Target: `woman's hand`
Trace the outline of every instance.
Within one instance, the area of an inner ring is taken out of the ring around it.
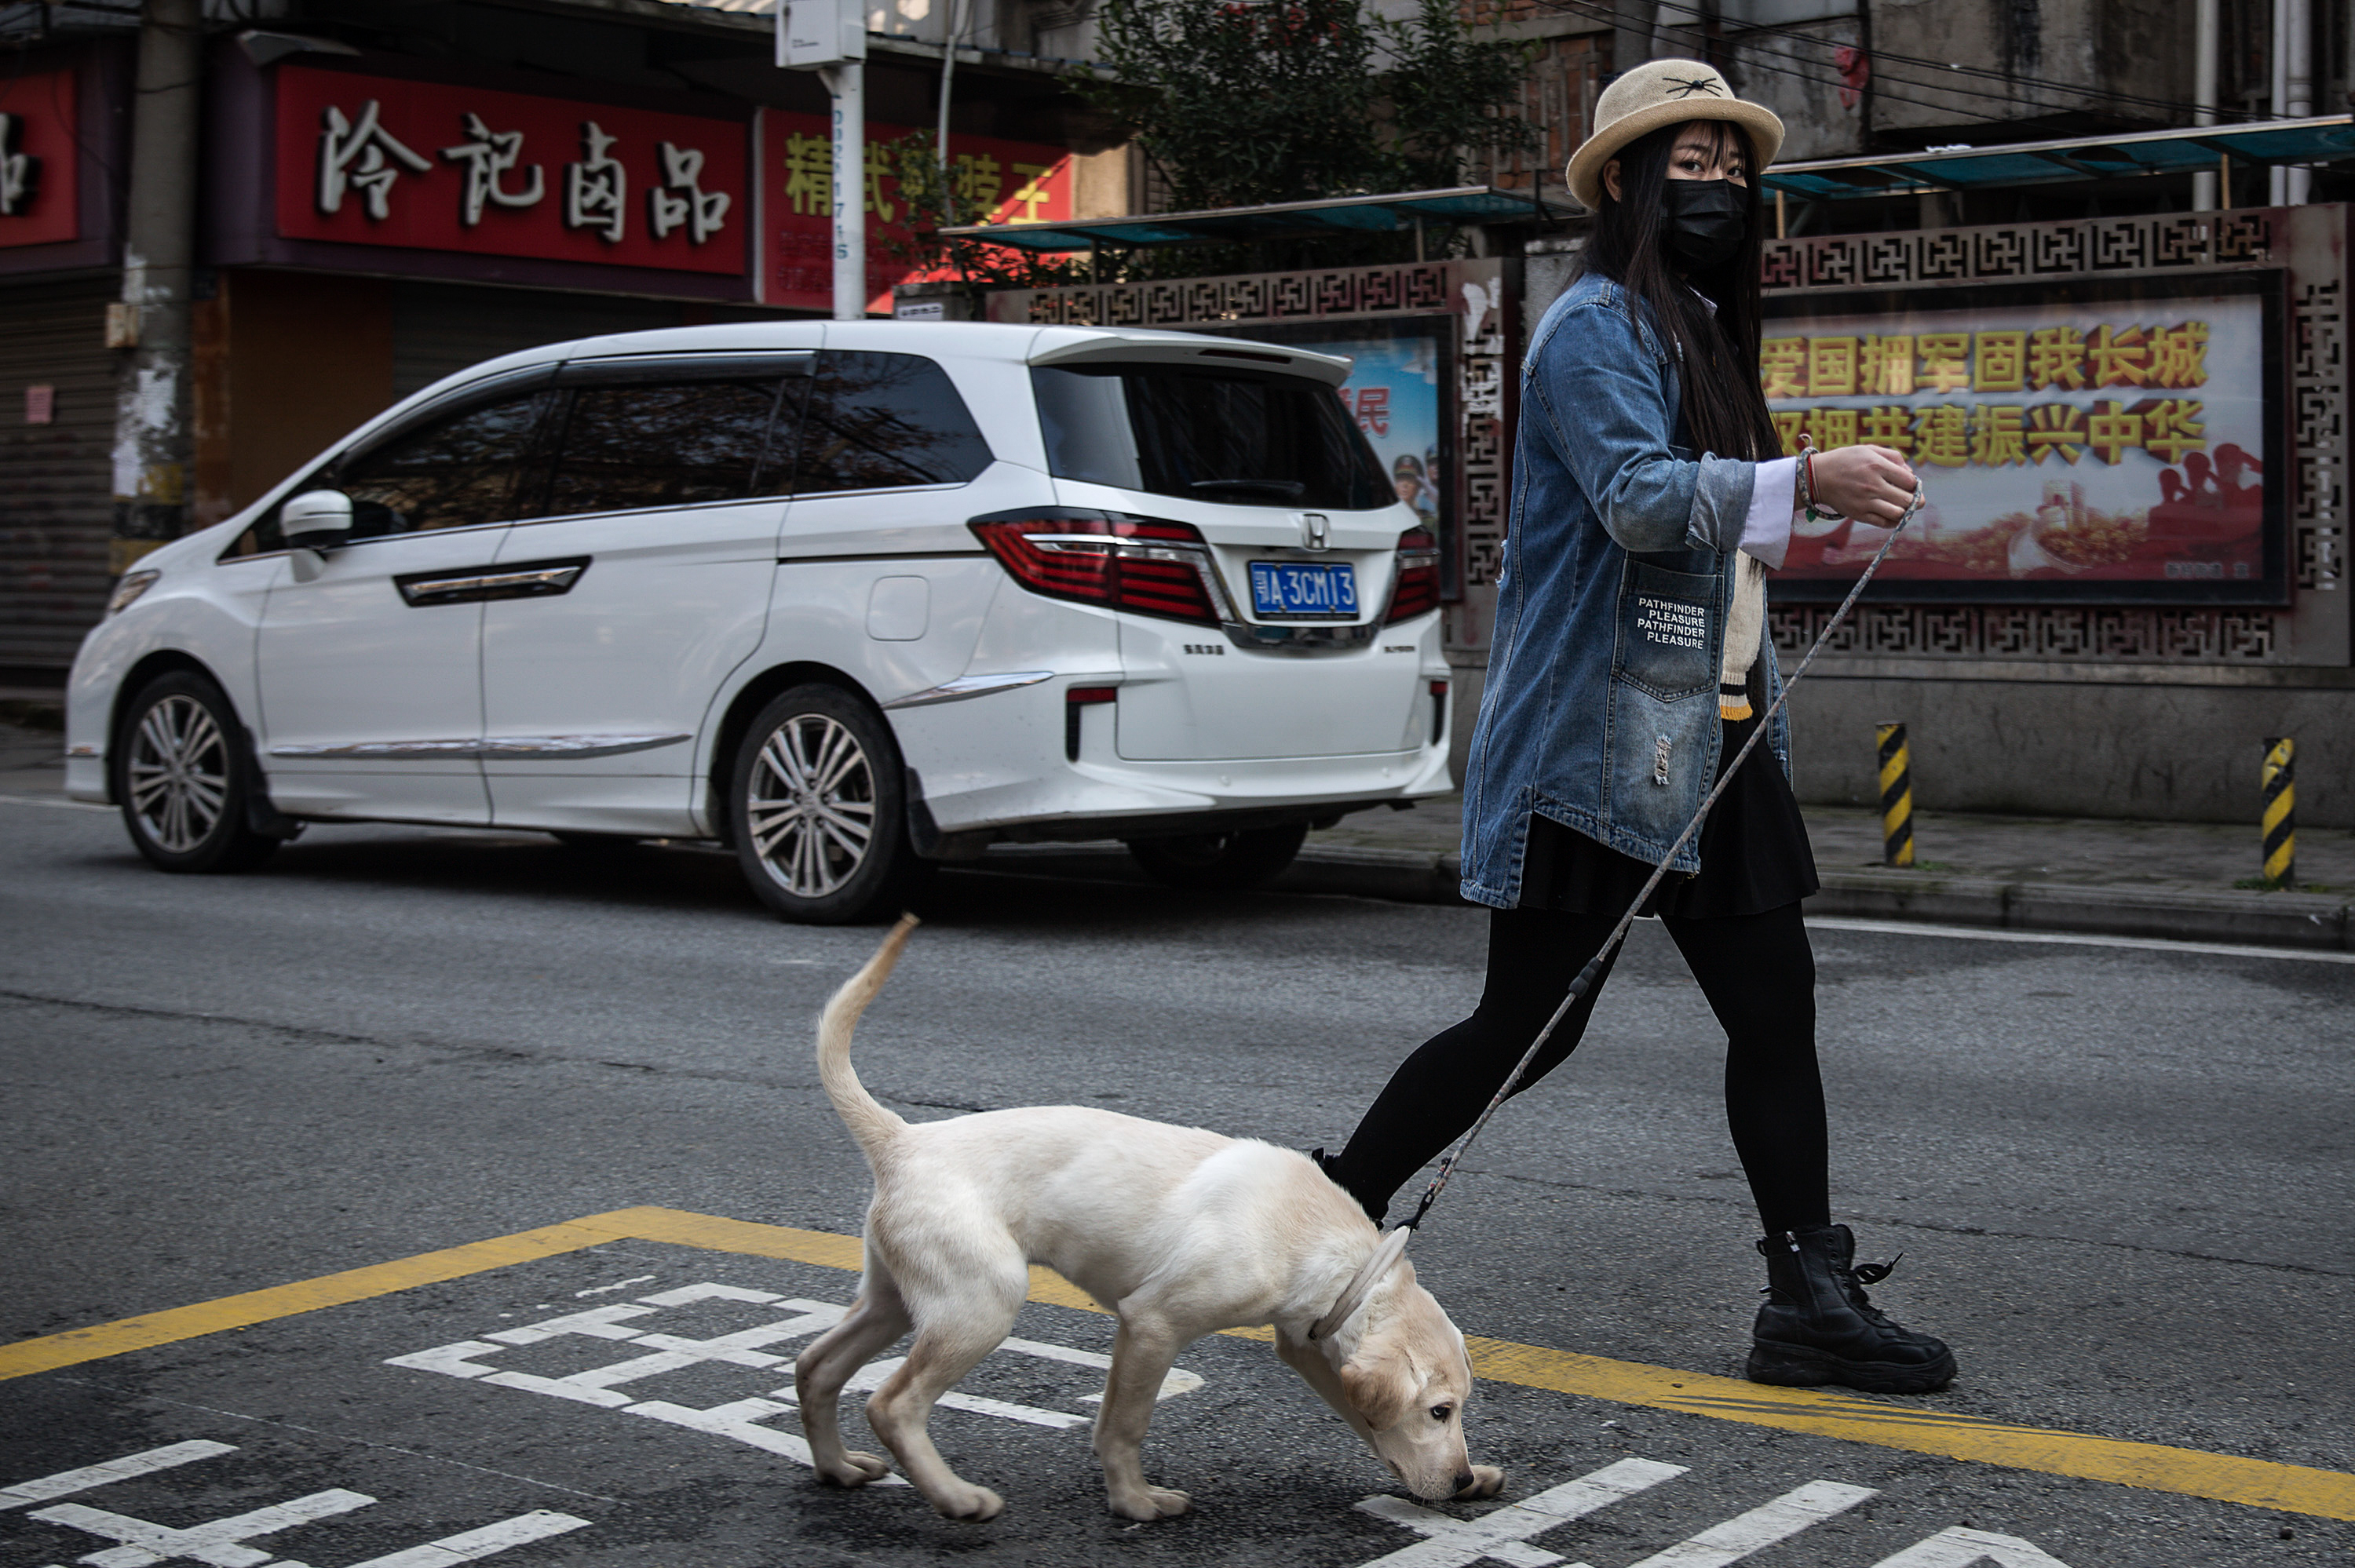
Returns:
[[[1857,445],[1816,453],[1812,462],[1815,502],[1818,509],[1875,524],[1894,524],[1913,497],[1917,478],[1904,458],[1895,450],[1881,446]]]

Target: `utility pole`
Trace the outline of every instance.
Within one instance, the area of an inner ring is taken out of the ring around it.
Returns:
[[[815,69],[832,96],[833,319],[843,321],[864,320],[868,299],[864,213],[866,147],[863,79],[866,37],[863,0],[791,0],[779,10],[776,64],[782,69]]]
[[[189,515],[193,423],[191,372],[191,301],[203,45],[201,0],[144,0],[132,140],[121,302],[109,309],[108,346],[127,350],[120,363],[112,467],[113,523],[109,569],[118,576],[144,554],[182,534]]]
[[[2220,43],[2220,0],[2195,0],[2194,125],[2214,125],[2219,81]],[[2194,211],[2211,211],[2219,208],[2219,183],[2216,172],[2196,172],[2192,178],[2192,207]]]

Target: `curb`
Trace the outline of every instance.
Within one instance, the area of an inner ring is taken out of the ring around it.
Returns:
[[[2021,882],[1868,871],[1818,872],[1821,891],[1806,904],[1811,915],[2335,951],[2355,950],[2355,907],[2337,895],[2226,893]],[[1459,859],[1452,853],[1335,846],[1306,849],[1265,890],[1294,894],[1357,895],[1391,901],[1475,907],[1458,895]],[[963,868],[1146,885],[1151,881],[1122,849],[1073,845],[996,845]]]

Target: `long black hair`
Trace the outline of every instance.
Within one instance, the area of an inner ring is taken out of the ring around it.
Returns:
[[[1614,199],[1605,184],[1585,251],[1583,269],[1608,277],[1630,296],[1630,307],[1657,331],[1664,331],[1680,352],[1681,414],[1689,441],[1715,455],[1760,461],[1780,454],[1760,386],[1762,217],[1755,149],[1743,127],[1729,120],[1701,119],[1656,129],[1619,151],[1621,197]],[[1715,152],[1738,152],[1746,184],[1733,186],[1744,202],[1747,223],[1743,240],[1732,259],[1715,270],[1680,278],[1671,270],[1664,242],[1668,226],[1662,201],[1672,152],[1679,138],[1695,127],[1709,133]],[[1696,290],[1717,306],[1714,313],[1695,294]]]

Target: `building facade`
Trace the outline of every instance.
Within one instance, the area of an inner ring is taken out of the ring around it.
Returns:
[[[773,67],[771,16],[725,6],[572,0],[525,8],[472,3],[426,8],[372,0],[272,0],[214,8],[204,31],[187,378],[193,429],[185,466],[146,497],[192,528],[227,518],[364,418],[464,366],[527,345],[585,334],[831,310],[829,98],[815,77]],[[156,539],[121,527],[122,423],[136,316],[123,308],[138,48],[137,18],[114,10],[0,5],[0,39],[13,68],[0,88],[0,685],[55,685],[120,573]],[[1128,156],[1064,88],[1071,65],[996,46],[1028,13],[967,4],[949,92],[951,184],[963,212],[1017,221],[1125,211]],[[868,71],[869,284],[882,311],[894,283],[919,274],[896,143],[940,124],[944,46],[878,12]]]

